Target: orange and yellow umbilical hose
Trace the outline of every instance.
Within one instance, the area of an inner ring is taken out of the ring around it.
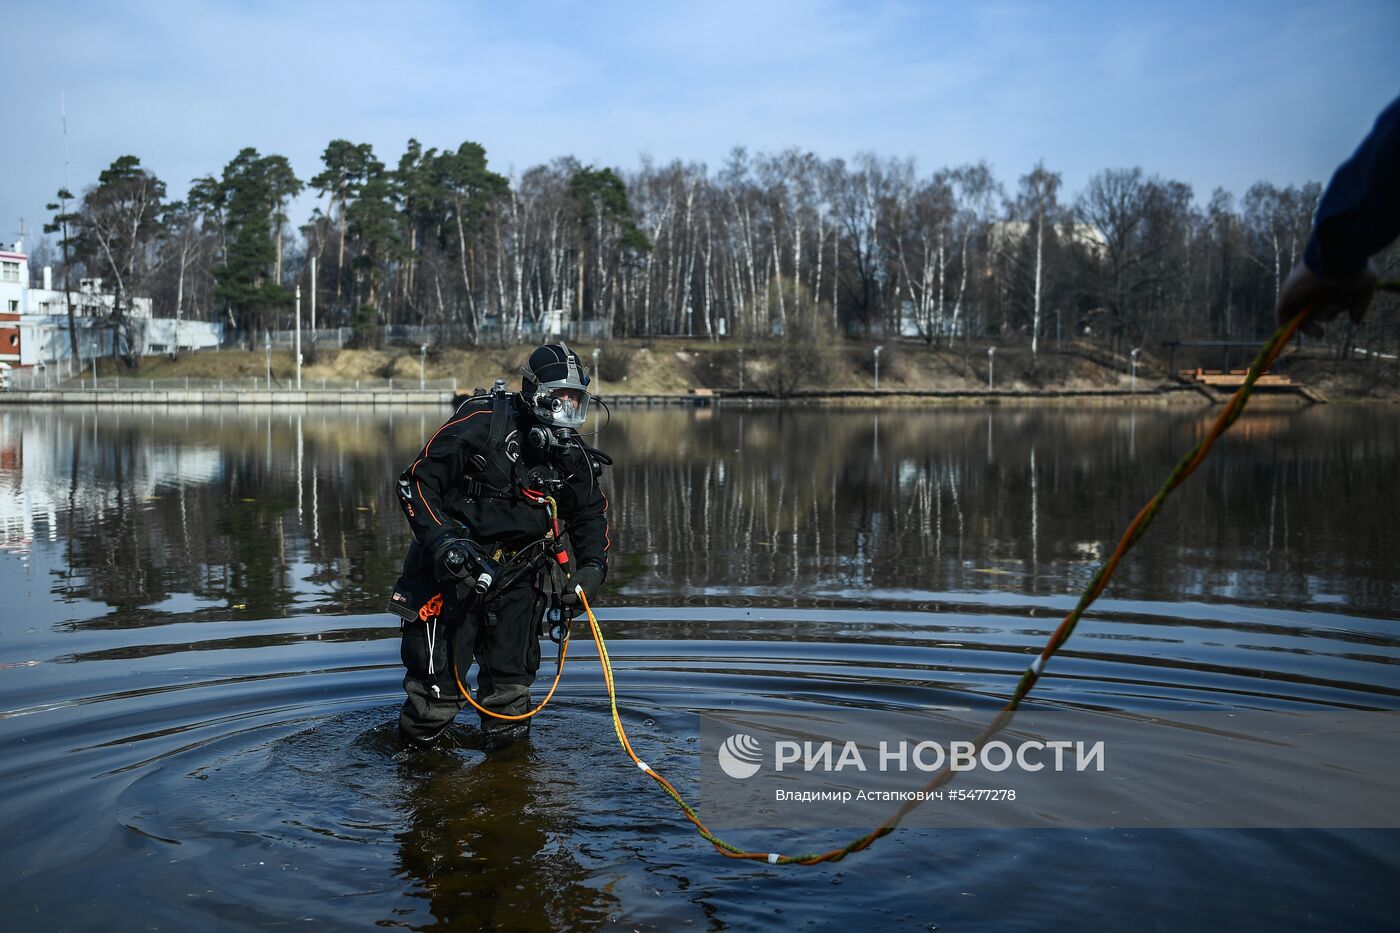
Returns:
[[[1021,676],[1011,697],[973,742],[977,752],[1010,722],[1012,716],[1043,674],[1047,663],[1071,637],[1084,613],[1100,596],[1125,555],[1147,530],[1171,492],[1181,485],[1199,466],[1215,443],[1240,416],[1259,377],[1271,367],[1310,312],[1305,311],[1278,328],[1257,354],[1244,380],[1198,444],[1177,463],[1161,487],[1131,521],[1110,555],[1097,570],[1074,607],[1053,631],[1047,642]],[[811,865],[837,861],[869,847],[876,840],[892,832],[907,814],[920,805],[920,795],[915,795],[878,826],[841,847],[814,853],[794,855],[746,850],[715,835],[673,785],[637,755],[628,738],[619,713],[613,667],[601,628],[582,588],[575,587],[596,644],[609,702],[611,719],[619,744],[634,764],[663,789],[706,841],[725,857],[771,863]],[[500,719],[521,720],[534,716],[550,701],[561,679],[568,638],[562,642],[560,668],[547,696],[537,707],[524,715],[510,716],[494,713],[478,705],[457,679],[463,695],[480,712]],[[919,789],[927,793],[952,781],[956,773],[946,766]],[[1381,290],[1400,292],[1400,278],[1378,283]]]
[[[1244,381],[1198,444],[1179,461],[1157,492],[1135,516],[1108,557],[1095,573],[1074,607],[1057,626],[1042,649],[1021,676],[1011,698],[973,742],[977,752],[1004,727],[1043,674],[1046,665],[1071,636],[1086,610],[1103,592],[1121,561],[1154,520],[1168,496],[1196,470],[1216,441],[1239,418],[1259,376],[1268,370],[1309,314],[1306,310],[1278,328],[1257,354]],[[598,621],[580,587],[578,591],[595,640],[608,694],[613,724],[619,743],[630,759],[671,797],[703,838],[725,857],[781,864],[811,865],[837,861],[869,847],[874,841],[892,832],[906,815],[922,803],[917,794],[874,829],[843,846],[821,852],[797,855],[750,851],[715,836],[673,785],[638,756],[628,739],[619,714],[612,665]],[[919,789],[930,792],[950,782],[956,774],[947,766]],[[1385,290],[1400,291],[1400,279],[1380,283]]]

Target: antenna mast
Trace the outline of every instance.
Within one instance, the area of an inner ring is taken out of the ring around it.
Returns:
[[[60,93],[61,101],[61,117],[65,162],[65,178],[64,185],[65,189],[70,189],[71,182],[69,166],[69,151],[68,136],[66,116],[66,94],[62,89]]]

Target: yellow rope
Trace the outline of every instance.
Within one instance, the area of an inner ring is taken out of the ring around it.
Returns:
[[[1239,417],[1259,376],[1268,369],[1310,313],[1307,309],[1279,328],[1259,351],[1245,379],[1199,443],[1174,468],[1162,486],[1130,523],[1109,558],[1098,568],[1074,608],[1055,629],[1044,647],[1020,678],[1013,695],[973,743],[977,752],[1011,720],[1013,714],[1040,678],[1047,662],[1068,640],[1086,609],[1098,598],[1127,551],[1141,538],[1167,498],[1199,465],[1215,442]],[[746,851],[715,836],[673,786],[636,755],[627,737],[618,710],[612,665],[601,630],[582,587],[575,587],[597,644],[616,735],[626,754],[674,800],[701,835],[722,854],[730,858],[766,861],[775,864],[814,864],[840,860],[869,846],[877,839],[892,832],[904,816],[920,805],[925,795],[917,793],[877,827],[843,847],[816,854],[786,856],[775,853]],[[925,793],[949,783],[956,775],[947,765],[920,789]],[[1382,283],[1383,288],[1400,290],[1400,281]]]

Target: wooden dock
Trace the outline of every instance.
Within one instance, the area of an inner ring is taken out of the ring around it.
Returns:
[[[1227,395],[1238,389],[1247,380],[1248,370],[1212,370],[1198,368],[1191,370],[1180,370],[1177,377],[1183,383],[1203,387],[1216,393]],[[1327,398],[1321,391],[1298,382],[1286,375],[1265,372],[1257,378],[1254,384],[1255,391],[1294,394],[1314,403],[1327,403]]]

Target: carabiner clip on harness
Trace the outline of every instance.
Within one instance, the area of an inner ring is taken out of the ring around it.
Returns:
[[[562,532],[558,517],[558,508],[556,499],[538,490],[521,487],[521,494],[532,504],[546,508],[551,526],[546,534],[546,540],[555,560],[566,573],[569,571],[570,557],[562,541]]]

